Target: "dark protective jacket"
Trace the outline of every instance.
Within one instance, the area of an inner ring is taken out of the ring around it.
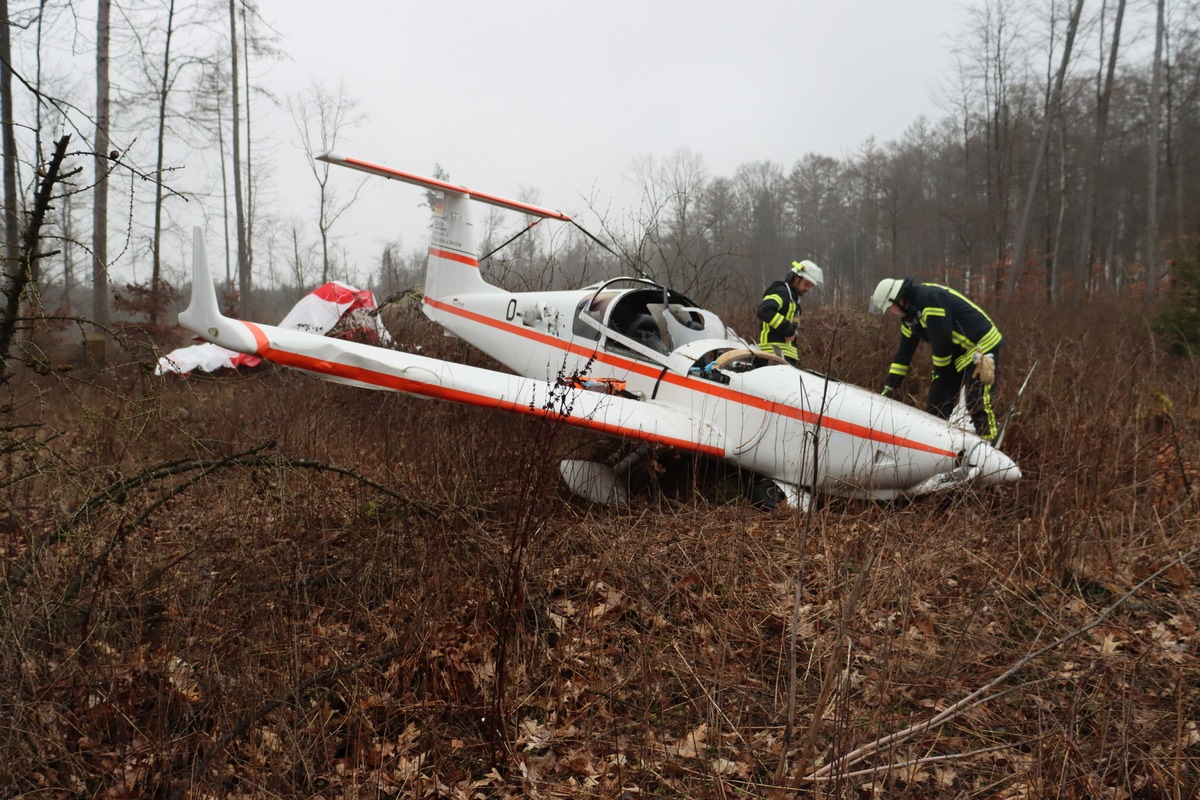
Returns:
[[[936,384],[941,376],[960,373],[973,364],[973,355],[976,348],[986,355],[1001,345],[1002,336],[987,314],[967,297],[953,289],[934,283],[912,284],[903,298],[910,314],[902,321],[900,345],[890,366],[885,391],[895,391],[908,373],[912,358],[922,338],[930,343],[933,365],[933,380]]]
[[[789,280],[774,282],[768,287],[760,304],[757,309],[756,315],[762,323],[759,339],[759,346],[762,350],[775,352],[794,363],[798,363],[798,352],[794,343],[786,340],[796,332],[796,327],[793,321],[801,312],[798,297],[792,288]]]

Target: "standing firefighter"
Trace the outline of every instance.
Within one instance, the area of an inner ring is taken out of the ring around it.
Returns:
[[[948,287],[932,283],[915,284],[911,278],[900,279],[888,278],[878,284],[870,301],[869,310],[875,314],[891,313],[902,317],[900,346],[891,363],[883,394],[888,396],[898,389],[907,373],[913,356],[922,338],[930,343],[933,368],[927,411],[948,420],[955,407],[961,389],[965,384],[967,409],[978,433],[987,440],[994,440],[998,431],[993,399],[1002,335],[987,314],[966,296]]]
[[[795,342],[800,312],[799,298],[807,293],[811,287],[821,288],[824,282],[822,269],[810,260],[792,263],[791,269],[784,279],[771,284],[767,289],[757,311],[757,316],[762,323],[758,346],[763,351],[776,353],[795,366],[799,366],[799,357]]]

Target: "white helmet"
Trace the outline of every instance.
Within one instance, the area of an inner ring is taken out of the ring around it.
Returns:
[[[904,279],[886,278],[881,280],[875,289],[869,303],[869,313],[882,314],[897,299],[904,285]]]
[[[816,264],[808,259],[800,262],[792,262],[791,273],[807,280],[816,288],[822,288],[824,283],[823,274],[823,270]]]

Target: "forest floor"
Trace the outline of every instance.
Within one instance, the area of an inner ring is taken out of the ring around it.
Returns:
[[[0,796],[30,798],[641,797],[1194,798],[1200,790],[1200,592],[1200,370],[1160,351],[1135,312],[1113,301],[1067,315],[1027,307],[996,315],[1007,336],[1001,405],[1037,361],[1004,448],[1024,470],[1020,483],[890,504],[821,497],[809,512],[756,510],[743,497],[737,476],[660,451],[652,461],[650,486],[625,508],[594,507],[568,496],[558,481],[556,459],[593,451],[605,441],[531,420],[325,383],[269,366],[238,376],[156,378],[135,346],[101,372],[48,360],[13,376],[4,401],[0,528]],[[894,323],[832,308],[805,315],[807,361],[841,379],[875,386],[895,347]],[[429,340],[430,351],[470,359],[459,344]],[[906,385],[920,405],[927,360]]]

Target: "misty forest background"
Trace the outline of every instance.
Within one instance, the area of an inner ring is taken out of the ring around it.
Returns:
[[[898,142],[864,141],[850,158],[798,153],[793,164],[747,163],[723,177],[686,147],[627,165],[642,201],[593,231],[608,249],[568,227],[531,229],[482,264],[492,279],[512,289],[561,287],[641,271],[710,306],[747,336],[762,286],[801,256],[828,266],[829,286],[806,297],[801,349],[808,365],[862,386],[878,385],[896,344],[896,321],[867,316],[865,300],[878,278],[910,274],[964,288],[990,311],[1007,337],[1000,403],[1018,412],[1002,446],[1022,467],[1022,481],[891,504],[819,497],[809,512],[753,510],[743,477],[722,464],[655,450],[629,507],[596,508],[569,496],[556,477],[559,458],[620,458],[615,441],[497,412],[333,385],[273,366],[186,379],[153,375],[156,356],[187,341],[174,316],[188,288],[191,222],[202,207],[226,241],[208,249],[226,312],[273,322],[316,283],[342,278],[385,297],[420,285],[425,253],[392,242],[369,264],[351,260],[337,223],[353,199],[314,161],[308,217],[277,216],[262,120],[286,115],[304,151],[320,154],[360,119],[348,90],[318,85],[293,98],[269,97],[256,82],[257,67],[288,55],[252,2],[1,3],[0,56],[5,267],[0,350],[0,797],[191,798],[843,797],[1184,799],[1200,793],[1200,373],[1195,356],[1200,337],[1200,5],[1194,0],[975,0],[955,44],[956,69],[941,86],[943,118],[917,120]],[[487,360],[398,302],[384,316],[398,342],[434,357],[488,366]],[[482,256],[527,227],[528,220],[484,212]],[[921,354],[902,399],[921,406],[930,362]]]
[[[685,147],[626,165],[642,202],[594,230],[616,256],[574,229],[538,227],[500,252],[486,268],[508,287],[556,287],[640,270],[703,302],[741,303],[798,257],[832,267],[833,286],[813,302],[859,302],[879,278],[907,274],[946,280],[987,301],[994,295],[1073,306],[1101,292],[1156,299],[1168,289],[1172,262],[1200,219],[1200,196],[1189,190],[1200,170],[1200,15],[1194,1],[1044,2],[990,0],[972,4],[954,43],[955,73],[944,76],[937,95],[944,117],[915,120],[899,141],[860,143],[851,158],[799,153],[793,163],[748,162],[729,175],[709,175],[703,155]],[[54,210],[43,222],[25,301],[56,312],[79,313],[104,326],[114,311],[158,324],[190,277],[190,226],[202,206],[225,244],[210,243],[214,273],[223,274],[242,311],[274,312],[320,282],[337,277],[384,295],[421,283],[424,242],[387,244],[373,264],[352,262],[338,236],[337,222],[356,196],[330,183],[329,166],[310,158],[333,148],[350,125],[365,124],[357,100],[344,85],[315,84],[296,97],[271,97],[254,84],[259,65],[290,56],[251,2],[111,4],[102,0],[98,21],[59,4],[6,5],[4,93],[6,239],[15,253],[32,210],[33,194],[59,139],[71,136]],[[308,217],[281,217],[274,212],[271,151],[260,138],[264,119],[309,154],[313,178]],[[497,211],[482,220],[487,253],[529,223]],[[94,51],[94,76],[78,71],[78,54]],[[123,280],[110,280],[107,267],[119,263]],[[454,180],[439,164],[427,172]],[[519,199],[540,200],[534,186]],[[287,296],[270,305],[272,289]]]

